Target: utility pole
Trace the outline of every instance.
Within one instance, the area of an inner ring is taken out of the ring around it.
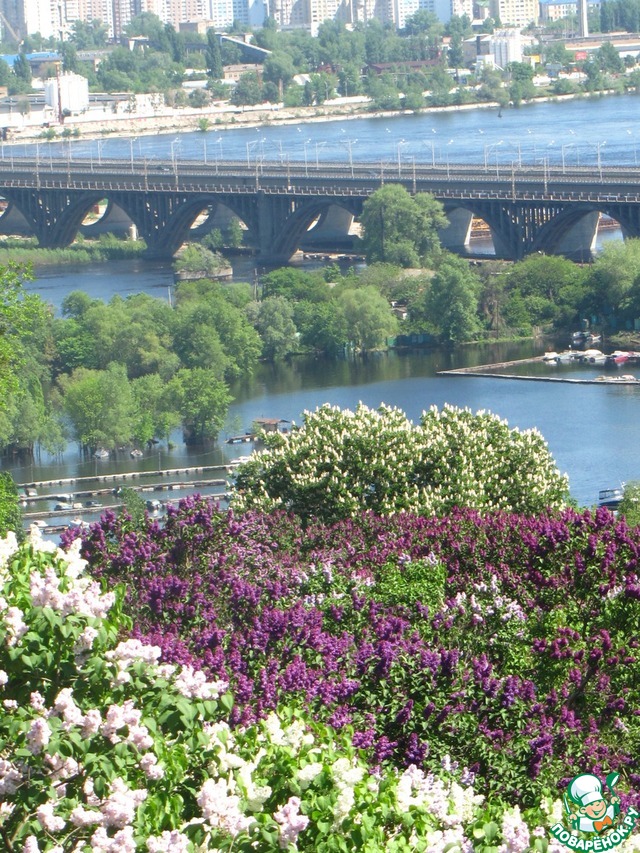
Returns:
[[[579,29],[579,33],[580,37],[585,38],[589,35],[588,22],[588,0],[577,0],[577,5]]]

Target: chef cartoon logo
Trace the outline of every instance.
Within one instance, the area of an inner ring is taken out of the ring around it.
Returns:
[[[640,814],[631,807],[626,815],[620,818],[620,799],[616,792],[615,787],[619,779],[619,773],[611,773],[606,777],[604,785],[597,776],[590,774],[582,774],[573,778],[569,784],[563,800],[570,831],[560,822],[551,827],[551,834],[565,846],[574,850],[591,851],[595,853],[612,849],[622,843],[633,831],[637,819]]]

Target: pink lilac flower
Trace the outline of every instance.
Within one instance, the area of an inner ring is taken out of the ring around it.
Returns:
[[[36,811],[36,817],[43,829],[49,832],[58,832],[64,829],[66,823],[64,819],[54,814],[54,803],[48,802],[39,806]]]
[[[93,834],[90,841],[92,853],[136,853],[136,844],[133,835],[133,829],[128,825],[111,837],[107,833],[103,827],[99,827]]]
[[[23,612],[17,607],[12,606],[8,608],[2,617],[5,623],[7,631],[7,645],[11,647],[16,645],[21,638],[28,630],[28,626],[23,620]]]
[[[65,724],[64,728],[68,730],[71,726],[82,726],[84,722],[84,716],[73,698],[73,690],[70,688],[63,688],[58,694],[54,702],[53,708],[57,713],[62,715]]]
[[[102,721],[101,715],[98,709],[89,709],[85,715],[81,731],[83,737],[86,738],[90,737],[99,731]]]
[[[301,802],[299,797],[292,796],[285,805],[275,812],[273,816],[275,821],[280,824],[279,833],[279,844],[282,849],[286,849],[291,844],[296,844],[297,840],[299,834],[306,829],[309,823],[309,818],[299,814],[299,810]]]
[[[146,789],[130,790],[123,780],[116,778],[111,784],[111,792],[100,806],[100,810],[103,816],[103,824],[107,827],[123,828],[132,822],[135,816],[135,812],[138,807],[147,797]]]
[[[47,763],[51,768],[50,777],[51,781],[62,781],[67,780],[77,775],[80,769],[76,760],[71,757],[64,757],[57,755],[46,755],[45,759]]]
[[[93,810],[85,809],[82,805],[78,805],[73,810],[70,815],[69,819],[72,824],[77,827],[82,827],[99,824],[103,823],[104,817],[101,813]]]
[[[165,831],[159,836],[153,836],[148,838],[146,843],[149,853],[188,853],[189,847],[189,839],[177,830]]]
[[[148,751],[140,760],[140,765],[146,777],[153,781],[160,779],[164,776],[164,769],[158,763],[157,758],[154,753]]]
[[[28,836],[25,840],[22,850],[22,853],[40,853],[40,850],[36,836]]]
[[[51,735],[51,731],[47,720],[39,717],[35,719],[31,722],[30,728],[26,736],[28,748],[32,754],[36,755],[42,752],[49,742]]]
[[[4,687],[7,683],[8,681],[8,677],[7,673],[3,670],[0,670],[0,688]]]
[[[22,773],[9,761],[0,757],[0,796],[14,795],[22,781]]]
[[[217,699],[226,689],[228,685],[223,681],[209,682],[203,672],[199,670],[195,670],[192,666],[183,666],[181,672],[176,678],[174,683],[177,690],[183,695],[189,698],[205,700],[210,699]]]

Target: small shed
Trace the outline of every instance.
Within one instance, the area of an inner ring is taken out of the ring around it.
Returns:
[[[254,432],[264,431],[265,432],[288,432],[290,421],[285,419],[265,418],[258,418],[253,421]]]

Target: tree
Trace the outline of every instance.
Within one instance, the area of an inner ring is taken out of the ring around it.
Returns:
[[[277,86],[281,97],[284,90],[291,81],[296,72],[290,55],[285,52],[274,52],[265,59],[263,66],[263,79],[267,82],[272,82]]]
[[[388,184],[372,194],[365,202],[362,215],[363,239],[368,262],[382,261],[409,267],[418,266],[439,244],[437,231],[448,223],[442,205],[429,194],[419,194],[413,197],[400,185]]]
[[[207,31],[207,48],[205,54],[205,61],[208,75],[211,79],[218,80],[222,79],[224,73],[222,59],[220,44],[220,38],[213,28]]]
[[[8,472],[0,471],[0,536],[4,537],[12,530],[20,541],[23,537],[22,514],[20,509],[18,492],[14,480]]]
[[[222,255],[208,249],[200,243],[188,243],[181,250],[175,262],[175,267],[177,271],[201,276],[202,278],[213,277],[219,275],[221,271],[227,267],[227,263]]]
[[[108,26],[103,24],[101,20],[95,19],[89,22],[78,19],[73,22],[72,27],[71,40],[78,50],[86,50],[99,49],[106,46],[108,35]]]
[[[27,352],[26,343],[32,330],[41,326],[48,314],[47,308],[38,296],[25,293],[23,285],[32,278],[30,268],[10,263],[4,267],[0,266],[0,410],[2,406],[2,401],[10,391],[17,388],[18,377],[24,365]]]
[[[271,361],[283,358],[297,350],[297,331],[293,321],[293,308],[287,300],[278,296],[273,296],[251,306],[250,316],[262,340],[262,353],[264,358]]]
[[[79,368],[68,377],[61,377],[59,382],[62,393],[62,402],[64,410],[71,421],[76,439],[85,448],[94,449],[98,447],[113,449],[130,441],[134,433],[135,407],[131,388],[123,365],[111,364],[105,371],[97,371]]]
[[[32,77],[31,68],[25,54],[23,53],[19,53],[14,62],[13,67],[13,72],[18,81],[24,83],[27,87],[31,87]]]
[[[479,330],[479,325],[477,309],[480,286],[478,278],[471,270],[467,262],[454,256],[449,256],[441,263],[432,279],[430,287],[426,295],[426,309],[427,315],[441,338],[446,341],[457,342],[472,340]]]
[[[347,340],[358,349],[369,351],[386,346],[386,339],[397,332],[398,322],[387,301],[374,287],[365,287],[344,291],[339,298],[339,304],[342,310],[346,324]]]
[[[619,53],[611,42],[604,42],[600,48],[596,52],[596,62],[600,70],[606,73],[624,73],[624,64]]]
[[[355,413],[326,405],[305,415],[302,427],[286,436],[268,435],[264,451],[251,457],[238,471],[231,505],[239,511],[284,509],[300,516],[304,521],[319,520],[328,522],[359,515],[366,509],[386,516],[404,511],[427,515],[444,515],[455,508],[470,507],[483,511],[499,510],[531,514],[562,506],[568,496],[567,478],[560,474],[541,435],[535,431],[510,430],[506,423],[493,415],[445,406],[440,412],[435,407],[424,413],[418,425],[411,424],[402,411],[383,406],[376,411],[360,405]]]
[[[196,368],[192,370],[182,368],[171,380],[168,387],[168,394],[173,403],[174,408],[180,413],[186,444],[200,444],[209,439],[215,440],[224,425],[231,399],[227,386],[219,377],[218,371]]]
[[[262,102],[262,88],[256,72],[247,72],[239,78],[231,98],[232,103],[238,105],[252,105]]]
[[[623,490],[623,497],[617,511],[619,517],[623,516],[628,526],[636,528],[640,525],[640,482],[634,481],[635,482],[626,483]]]

